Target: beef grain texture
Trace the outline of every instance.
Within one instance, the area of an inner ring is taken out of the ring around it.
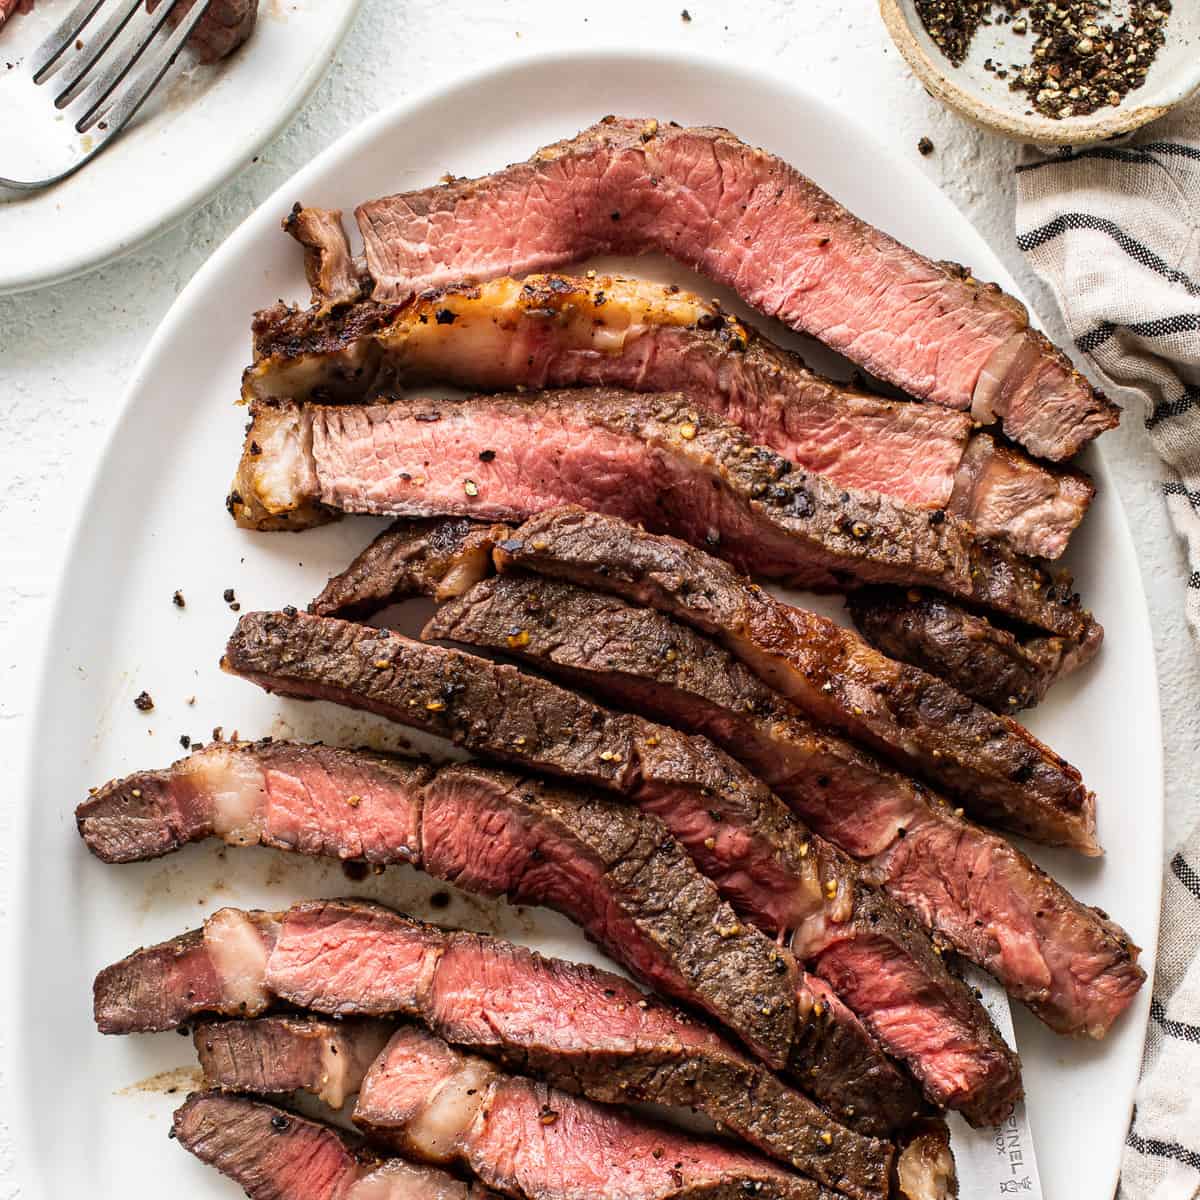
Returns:
[[[492,521],[522,520],[559,504],[576,503],[708,547],[748,573],[815,590],[844,591],[870,583],[921,584],[1058,635],[1082,640],[1094,622],[1072,591],[1071,580],[980,538],[968,523],[872,493],[845,490],[756,444],[742,429],[700,409],[684,394],[645,395],[614,390],[586,389],[551,393],[490,396],[452,402],[405,400],[387,404],[298,408],[285,401],[256,403],[235,484],[234,519],[252,528],[279,528],[281,513],[298,525],[324,511],[401,516],[463,516]]]
[[[356,1044],[351,1068],[326,1053],[321,1024],[286,1017],[202,1025],[195,1038],[210,1083],[271,1093],[289,1086],[315,1091],[329,1102],[357,1091],[366,1068],[382,1046],[377,1018],[400,1016],[420,1020],[447,1040],[601,1102],[650,1102],[698,1109],[764,1151],[857,1198],[885,1191],[890,1156],[887,1143],[847,1128],[737,1049],[708,1025],[641,992],[619,976],[584,965],[548,958],[499,939],[436,929],[374,905],[345,901],[322,901],[296,905],[277,917],[279,935],[254,979],[275,1005],[281,1001],[331,1016]],[[904,1084],[892,1089],[886,1073],[860,1080],[845,1073],[843,1064],[812,1061],[810,1065],[832,1083],[848,1087],[841,1104],[849,1108],[851,1097],[866,1103],[850,1116],[860,1126],[888,1133],[911,1125],[916,1099]],[[192,997],[177,980],[176,989],[155,1005],[121,1009],[121,1033],[163,1027],[158,1017],[166,1005],[181,1022],[228,1004],[231,982],[216,996]],[[117,966],[125,978],[152,971],[156,955],[188,938],[202,941],[225,909],[203,930],[130,955]],[[115,969],[108,969],[97,981],[96,1010],[100,1028],[111,1032]]]
[[[919,398],[969,413],[982,424],[1000,420],[1007,435],[1041,457],[1063,460],[1119,421],[1119,411],[1074,370],[1067,358],[1031,327],[1022,304],[955,264],[932,262],[855,217],[788,164],[723,130],[613,117],[488,177],[452,182],[363,204],[356,211],[377,301],[401,302],[424,290],[461,282],[550,270],[598,254],[666,253],[736,291],[747,304],[795,329],[816,336],[869,371]]]
[[[368,1068],[381,1052],[394,1031],[392,1022],[373,1020],[326,1021],[307,1016],[269,1016],[250,1019],[203,1022],[195,1027],[192,1037],[207,1088],[264,1095],[308,1091],[332,1109],[340,1109],[348,1097],[357,1093]]]
[[[1016,551],[1053,558],[1060,555],[1095,494],[1090,480],[1079,471],[1050,467],[973,430],[969,416],[941,408],[891,400],[815,376],[797,357],[712,303],[679,289],[621,277],[547,275],[433,289],[394,309],[368,302],[330,309],[329,294],[350,296],[359,285],[337,215],[302,208],[284,226],[306,241],[306,263],[315,306],[303,311],[280,304],[255,314],[255,361],[242,377],[244,400],[290,399],[299,403],[360,402],[416,384],[441,383],[488,391],[596,386],[628,388],[640,392],[680,391],[797,465],[849,488],[881,492],[922,509],[942,509],[970,521],[982,536],[1003,539]]]
[[[1104,1035],[1138,991],[1146,976],[1136,964],[1137,949],[1121,928],[1077,900],[1004,839],[968,821],[942,799],[810,721],[719,645],[661,613],[556,580],[517,574],[486,580],[440,610],[425,633],[514,654],[615,704],[711,738],[758,775],[815,830],[859,860],[865,878],[883,887],[940,939],[988,971],[1060,1033]],[[514,628],[528,635],[509,640]]]
[[[419,594],[443,600],[460,594],[492,570],[491,550],[512,531],[507,526],[479,524],[462,518],[399,519],[370,543],[345,570],[333,577],[309,606],[309,611],[319,616],[336,616],[348,619],[369,617],[396,600]]]
[[[224,668],[281,695],[335,700],[434,733],[474,751],[585,786],[622,795],[642,810],[657,815],[728,898],[773,933],[794,928],[820,913],[837,924],[849,914],[853,874],[836,854],[812,839],[771,792],[711,743],[628,714],[613,713],[553,683],[457,650],[425,645],[391,632],[298,613],[244,613],[226,648]]]
[[[174,1114],[171,1133],[179,1145],[239,1185],[252,1200],[502,1200],[478,1183],[463,1183],[438,1168],[415,1165],[399,1157],[384,1158],[351,1148],[346,1135],[328,1126],[260,1101],[210,1091],[192,1094]]]
[[[1092,659],[1100,648],[1104,631],[1096,624],[1082,642],[1049,635],[1015,634],[933,592],[883,587],[862,589],[848,597],[847,607],[861,635],[881,652],[941,678],[995,712],[1009,713],[1038,704],[1052,685]]]
[[[580,923],[611,955],[649,983],[721,1019],[777,1068],[787,1063],[796,1027],[796,967],[790,957],[741,923],[656,819],[598,797],[549,787],[539,781],[467,765],[439,769],[373,754],[286,743],[211,747],[167,770],[130,776],[97,790],[76,816],[88,847],[109,860],[132,862],[216,833],[237,844],[262,844],[381,865],[410,863],[470,890],[556,908]],[[221,818],[220,806],[235,789],[249,794],[236,825]],[[479,836],[486,829],[507,835],[493,845]]]
[[[189,37],[187,46],[201,62],[212,63],[228,56],[250,37],[256,24],[260,0],[212,0],[209,8]],[[173,0],[173,8],[168,20],[172,27],[182,21],[192,7],[194,0]],[[148,0],[147,9],[152,12],[162,0]]]
[[[354,262],[343,224],[341,211],[307,207],[297,203],[282,223],[282,228],[301,245],[304,251],[305,274],[310,286],[313,317],[326,314],[330,309],[353,302],[360,297],[364,284],[360,267]]]
[[[910,1081],[896,1070],[861,1023],[819,979],[801,974],[787,951],[771,948],[764,971],[750,952],[764,947],[751,933],[744,942],[736,920],[657,819],[633,808],[474,765],[431,768],[388,756],[268,740],[261,742],[212,745],[165,770],[136,773],[98,788],[76,812],[81,834],[92,852],[109,862],[133,862],[169,852],[186,842],[217,836],[238,847],[257,844],[383,866],[408,863],[472,892],[555,908],[575,921],[614,958],[651,985],[731,1021],[750,1021],[750,1038],[761,1037],[771,995],[795,1018],[786,1060],[805,1088],[857,1128],[887,1131],[910,1119],[918,1104]],[[211,975],[202,947],[190,974]]]
[[[395,634],[298,614],[246,614],[227,647],[226,667],[276,691],[347,702],[448,737],[468,747],[617,791],[662,816],[735,910],[770,934],[793,929],[792,946],[828,980],[891,1053],[908,1063],[935,1104],[960,1109],[970,1120],[987,1124],[1004,1117],[1020,1092],[1018,1063],[967,988],[948,972],[923,935],[882,898],[860,888],[853,863],[793,820],[769,790],[705,741],[605,711],[545,681],[458,652],[421,646]],[[622,770],[597,773],[591,755]],[[428,695],[436,695],[433,720],[428,715]],[[873,977],[887,979],[886,986],[870,986]],[[447,691],[445,681],[452,673],[456,689]]]
[[[424,1161],[457,1166],[508,1195],[533,1200],[573,1200],[590,1195],[619,1200],[743,1200],[748,1194],[778,1200],[834,1200],[831,1192],[773,1163],[720,1141],[702,1139],[610,1107],[598,1105],[525,1078],[500,1073],[485,1061],[458,1052],[436,1037],[414,1028],[401,1028],[368,1073],[353,1112],[354,1122],[375,1140]]]
[[[664,612],[709,635],[816,722],[836,729],[954,796],[977,819],[1051,845],[1063,845],[1093,856],[1101,852],[1095,838],[1095,797],[1084,785],[1078,771],[1011,719],[991,713],[933,676],[882,656],[854,634],[825,619],[779,601],[718,560],[678,540],[643,532],[619,520],[568,506],[530,520],[497,550],[501,564],[573,581]]]
[[[395,1023],[321,1020],[312,1018],[264,1018],[205,1025],[195,1035],[208,1087],[270,1095],[301,1089],[317,1094],[333,1108],[335,1096],[357,1094],[369,1069],[397,1030]],[[803,1118],[794,1132],[783,1123],[799,1114],[781,1111],[778,1123],[765,1133],[756,1129],[762,1151],[769,1153],[785,1144],[811,1143],[792,1163],[801,1173],[855,1200],[887,1200],[894,1149],[888,1142],[846,1136],[846,1130],[825,1118],[830,1145]],[[538,1078],[563,1091],[617,1104],[655,1097],[664,1103],[687,1103],[685,1097],[712,1084],[712,1079],[671,1080],[659,1085],[653,1078],[656,1071],[687,1071],[674,1057],[656,1056],[653,1042],[639,1052],[644,1065],[636,1073],[629,1057],[621,1060],[625,1076],[581,1088],[571,1073],[571,1059],[557,1053],[552,1061],[560,1072],[539,1070],[536,1065],[537,1045],[531,1046],[528,1062],[506,1061],[507,1070]],[[761,1109],[761,1101],[747,1091],[747,1081],[731,1073],[728,1083],[737,1088],[723,1097],[730,1112],[744,1111],[738,1124],[746,1130],[745,1109]],[[581,1049],[575,1060],[588,1075],[598,1076],[603,1069],[604,1049]],[[330,1063],[339,1078],[339,1089],[331,1099],[327,1079]],[[340,1069],[341,1055],[349,1051],[354,1058],[352,1071]],[[614,1009],[616,1001],[596,993],[601,1008]],[[710,1102],[699,1107],[710,1114],[722,1106]],[[334,1052],[323,1057],[313,1049],[328,1045]],[[534,999],[544,1006],[553,994]],[[858,1153],[847,1155],[847,1139]],[[380,1041],[376,1028],[387,1031]]]

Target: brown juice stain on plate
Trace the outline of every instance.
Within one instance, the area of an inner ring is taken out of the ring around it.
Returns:
[[[168,1095],[183,1094],[202,1089],[204,1085],[203,1072],[196,1066],[175,1068],[155,1074],[117,1090],[114,1095],[125,1096],[150,1093]]]

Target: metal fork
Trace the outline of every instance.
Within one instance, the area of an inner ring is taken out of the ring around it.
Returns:
[[[145,0],[79,0],[44,42],[21,62],[22,85],[37,89],[33,113],[24,102],[22,144],[30,161],[11,174],[0,174],[0,187],[28,190],[43,188],[74,174],[104,150],[128,125],[161,81],[213,0],[197,0],[170,33],[162,33],[176,0],[161,0],[152,13],[147,12]],[[45,130],[38,129],[39,109],[45,111]],[[66,121],[70,132],[64,138],[62,122]],[[1,164],[6,172],[13,170],[9,163]]]

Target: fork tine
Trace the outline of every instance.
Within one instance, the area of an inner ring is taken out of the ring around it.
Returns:
[[[81,0],[29,57],[29,63],[35,83],[40,83],[46,72],[78,37],[80,32],[106,0]]]
[[[212,0],[198,0],[114,103],[107,116],[109,128],[105,140],[115,137],[136,114],[177,58],[187,39],[211,6]],[[85,133],[99,118],[101,108],[108,92],[94,102],[74,124],[78,133]],[[163,8],[169,11],[173,6],[172,0],[164,0]],[[114,81],[113,88],[119,83],[119,79]]]
[[[60,83],[60,90],[55,98],[55,105],[61,108],[73,98],[87,74],[112,44],[128,23],[141,8],[144,0],[119,0],[114,10],[101,28],[88,40],[79,54],[63,67],[64,76]]]

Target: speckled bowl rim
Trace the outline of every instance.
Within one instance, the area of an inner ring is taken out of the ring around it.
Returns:
[[[1046,145],[1082,145],[1108,139],[1133,131],[1166,114],[1172,108],[1200,92],[1200,55],[1193,66],[1191,78],[1183,71],[1180,82],[1164,103],[1126,107],[1124,103],[1116,109],[1065,122],[1048,118],[1013,115],[988,104],[955,83],[944,68],[927,53],[914,32],[899,0],[878,0],[881,17],[894,43],[923,86],[936,98],[974,122],[1014,139]]]

